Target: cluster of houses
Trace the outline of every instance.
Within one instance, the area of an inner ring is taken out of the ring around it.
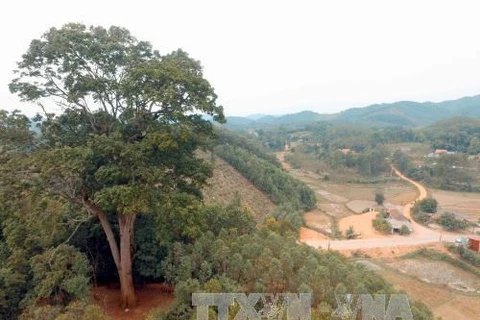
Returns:
[[[455,151],[451,151],[444,149],[437,149],[433,152],[428,154],[426,157],[431,158],[438,158],[443,155],[454,155],[458,153]],[[469,155],[467,159],[471,161],[476,160],[480,160],[480,154],[476,155]]]
[[[453,151],[449,151],[445,149],[437,149],[433,152],[428,154],[427,157],[430,158],[438,158],[443,155],[454,155],[458,152]]]

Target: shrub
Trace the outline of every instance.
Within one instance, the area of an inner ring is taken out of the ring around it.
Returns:
[[[345,232],[345,236],[347,239],[351,239],[355,238],[356,234],[354,229],[353,226],[349,226],[349,227]]]
[[[437,219],[438,223],[442,225],[445,230],[457,230],[464,229],[468,227],[468,223],[460,220],[456,218],[454,214],[450,213],[444,213]]]
[[[386,234],[390,234],[392,231],[392,226],[384,217],[382,213],[379,213],[373,221],[372,219],[372,224],[374,228],[375,229],[380,232]]]
[[[399,232],[400,232],[401,235],[408,235],[412,232],[410,230],[406,225],[402,225]]]
[[[433,213],[437,212],[438,205],[438,201],[436,199],[432,198],[427,198],[417,202],[414,207],[418,207],[421,211],[428,213]]]
[[[377,191],[375,195],[375,203],[376,201],[378,205],[383,205],[384,199],[385,201],[385,197],[383,193],[384,192]]]

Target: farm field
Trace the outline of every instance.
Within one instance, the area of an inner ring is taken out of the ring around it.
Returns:
[[[445,210],[464,215],[470,220],[477,221],[480,219],[480,193],[474,193],[458,192],[439,190],[435,189],[431,189],[432,196],[436,199],[439,203],[440,208]]]
[[[480,295],[479,278],[465,271],[450,265],[444,262],[431,261],[424,259],[388,259],[386,260],[374,260],[374,264],[379,267],[375,270],[388,281],[393,284],[396,289],[406,291],[414,299],[420,300],[430,307],[436,317],[441,317],[446,320],[465,319],[480,319]],[[476,290],[477,293],[467,292],[466,288]]]

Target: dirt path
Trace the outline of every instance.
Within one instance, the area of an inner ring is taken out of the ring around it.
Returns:
[[[351,250],[389,247],[408,246],[421,245],[443,241],[450,242],[454,242],[461,234],[443,232],[429,229],[417,223],[411,218],[410,211],[414,204],[414,202],[406,204],[403,208],[403,213],[406,218],[411,220],[413,232],[410,236],[403,236],[395,235],[376,238],[348,240],[342,240],[306,239],[302,239],[304,243],[313,247],[326,249],[327,248],[338,250]],[[402,173],[392,166],[395,173],[402,179],[414,185],[417,189],[419,194],[415,201],[421,200],[427,197],[427,190],[419,183],[403,175]]]

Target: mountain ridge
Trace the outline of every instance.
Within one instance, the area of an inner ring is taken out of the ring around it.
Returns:
[[[361,123],[368,125],[376,125],[380,126],[393,125],[399,125],[413,127],[422,127],[447,118],[458,116],[480,118],[480,95],[475,95],[452,100],[448,100],[440,102],[429,102],[401,101],[390,103],[386,103],[374,104],[363,107],[352,108],[333,114],[324,114],[308,110],[282,115],[267,115],[257,114],[246,117],[227,117],[227,126],[234,128],[251,127],[267,125],[267,126],[288,124],[293,125],[303,125],[319,121],[343,121]]]

